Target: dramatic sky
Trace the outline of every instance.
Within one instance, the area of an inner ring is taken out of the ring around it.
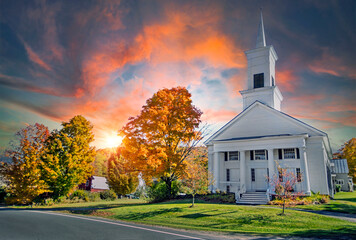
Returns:
[[[246,88],[246,60],[244,51],[255,47],[259,18],[259,8],[263,7],[263,12],[267,45],[273,45],[279,57],[276,67],[276,82],[284,97],[281,110],[328,133],[334,152],[345,141],[356,135],[356,2],[351,0],[335,1],[193,1],[91,1],[87,0],[69,1],[38,1],[0,0],[0,146],[5,147],[16,131],[28,124],[43,123],[51,129],[60,128],[60,123],[78,114],[83,115],[94,124],[95,146],[105,147],[105,139],[121,128],[130,116],[136,116],[145,102],[154,92],[165,87],[184,86],[191,92],[194,104],[204,112],[203,119],[216,129],[242,111],[242,99],[238,91]]]

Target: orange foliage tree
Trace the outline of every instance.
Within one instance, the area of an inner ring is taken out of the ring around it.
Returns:
[[[139,116],[129,118],[129,122],[123,127],[119,134],[124,134],[122,155],[126,159],[128,159],[132,169],[141,172],[146,183],[150,183],[153,178],[160,179],[165,182],[169,196],[171,198],[172,182],[180,178],[184,172],[186,165],[184,161],[202,137],[202,133],[198,129],[201,122],[200,118],[202,113],[199,109],[192,104],[191,95],[185,87],[177,87],[170,89],[165,89],[160,90],[147,100],[141,111]]]
[[[44,144],[49,135],[49,132],[47,127],[41,124],[36,123],[36,124],[27,126],[15,134],[17,139],[12,142],[11,147],[7,152],[12,161],[9,163],[1,163],[1,171],[7,183],[7,187],[6,191],[11,195],[7,200],[7,203],[12,204],[28,204],[32,202],[34,198],[48,190],[47,184],[45,182],[42,178],[41,171],[41,157],[44,152]]]

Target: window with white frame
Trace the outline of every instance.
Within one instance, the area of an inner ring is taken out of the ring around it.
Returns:
[[[250,153],[250,160],[268,160],[268,155],[267,150],[251,150]]]
[[[296,172],[297,182],[301,182],[302,180],[300,168],[296,168]]]
[[[300,157],[299,148],[288,148],[284,149],[278,149],[278,157],[280,160],[285,159],[300,159]]]
[[[237,151],[233,151],[235,152],[229,152],[229,161],[234,161],[239,160],[239,152]]]
[[[239,160],[240,156],[240,155],[238,151],[235,151],[231,152],[225,152],[225,153],[224,157],[225,161],[235,161]]]
[[[335,183],[336,181],[336,184],[343,185],[344,184],[344,180],[342,179],[336,179]]]

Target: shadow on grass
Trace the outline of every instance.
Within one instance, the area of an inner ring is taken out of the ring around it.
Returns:
[[[105,204],[101,204],[93,206],[73,207],[59,207],[61,206],[49,208],[51,207],[36,207],[32,208],[30,207],[22,208],[18,208],[9,206],[5,206],[2,208],[0,208],[0,211],[10,211],[8,210],[15,211],[25,211],[23,210],[29,211],[33,210],[34,211],[70,211],[68,212],[75,211],[83,211],[83,212],[87,211],[102,210],[116,208],[131,206],[140,206],[149,204],[147,203],[134,203],[136,204],[128,203],[129,204],[123,203],[111,204],[107,204],[103,203]]]
[[[334,200],[339,201],[345,201],[352,202],[356,203],[356,198],[338,198]]]
[[[329,211],[333,211],[347,213],[356,214],[356,206],[351,205],[342,203],[331,203],[324,205],[322,210]]]
[[[296,232],[292,234],[293,236],[300,237],[320,238],[335,239],[356,239],[356,227],[350,227],[344,227],[336,229],[330,230],[316,229],[318,230],[308,230]]]
[[[258,224],[263,225],[269,224],[272,220],[273,219],[269,216],[261,216],[263,215],[251,216],[251,215],[249,216],[239,217],[237,220],[237,224],[244,225],[248,224],[247,225],[258,222]]]
[[[177,208],[163,209],[152,211],[146,212],[134,213],[123,215],[125,216],[120,215],[120,216],[116,218],[122,220],[134,221],[141,220],[147,218],[151,218],[162,214],[171,213],[180,212],[184,211],[180,208],[179,208],[175,207]]]

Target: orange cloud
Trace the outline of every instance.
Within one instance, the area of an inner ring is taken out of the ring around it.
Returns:
[[[356,106],[351,102],[349,100],[339,96],[332,96],[321,94],[314,95],[310,95],[294,97],[288,99],[288,102],[284,108],[285,112],[290,114],[294,116],[294,117],[308,119],[323,121],[323,122],[336,123],[347,126],[356,126]],[[292,103],[294,104],[287,104]]]
[[[352,78],[356,78],[356,71],[354,65],[349,65],[349,63],[345,63],[339,58],[331,54],[330,54],[328,49],[322,49],[323,53],[321,57],[318,59],[314,61],[309,64],[309,69],[314,72],[317,73],[325,73],[336,76],[348,76]]]
[[[292,70],[286,70],[282,71],[276,71],[276,85],[280,86],[282,91],[293,92],[295,91],[298,84],[297,78]]]
[[[203,121],[207,121],[210,123],[222,122],[226,122],[230,120],[238,114],[237,112],[229,110],[221,109],[219,110],[207,109],[203,111],[202,119]]]
[[[28,44],[24,43],[25,48],[28,55],[31,61],[35,63],[48,71],[52,70],[51,69],[51,67],[42,60],[29,46]]]

